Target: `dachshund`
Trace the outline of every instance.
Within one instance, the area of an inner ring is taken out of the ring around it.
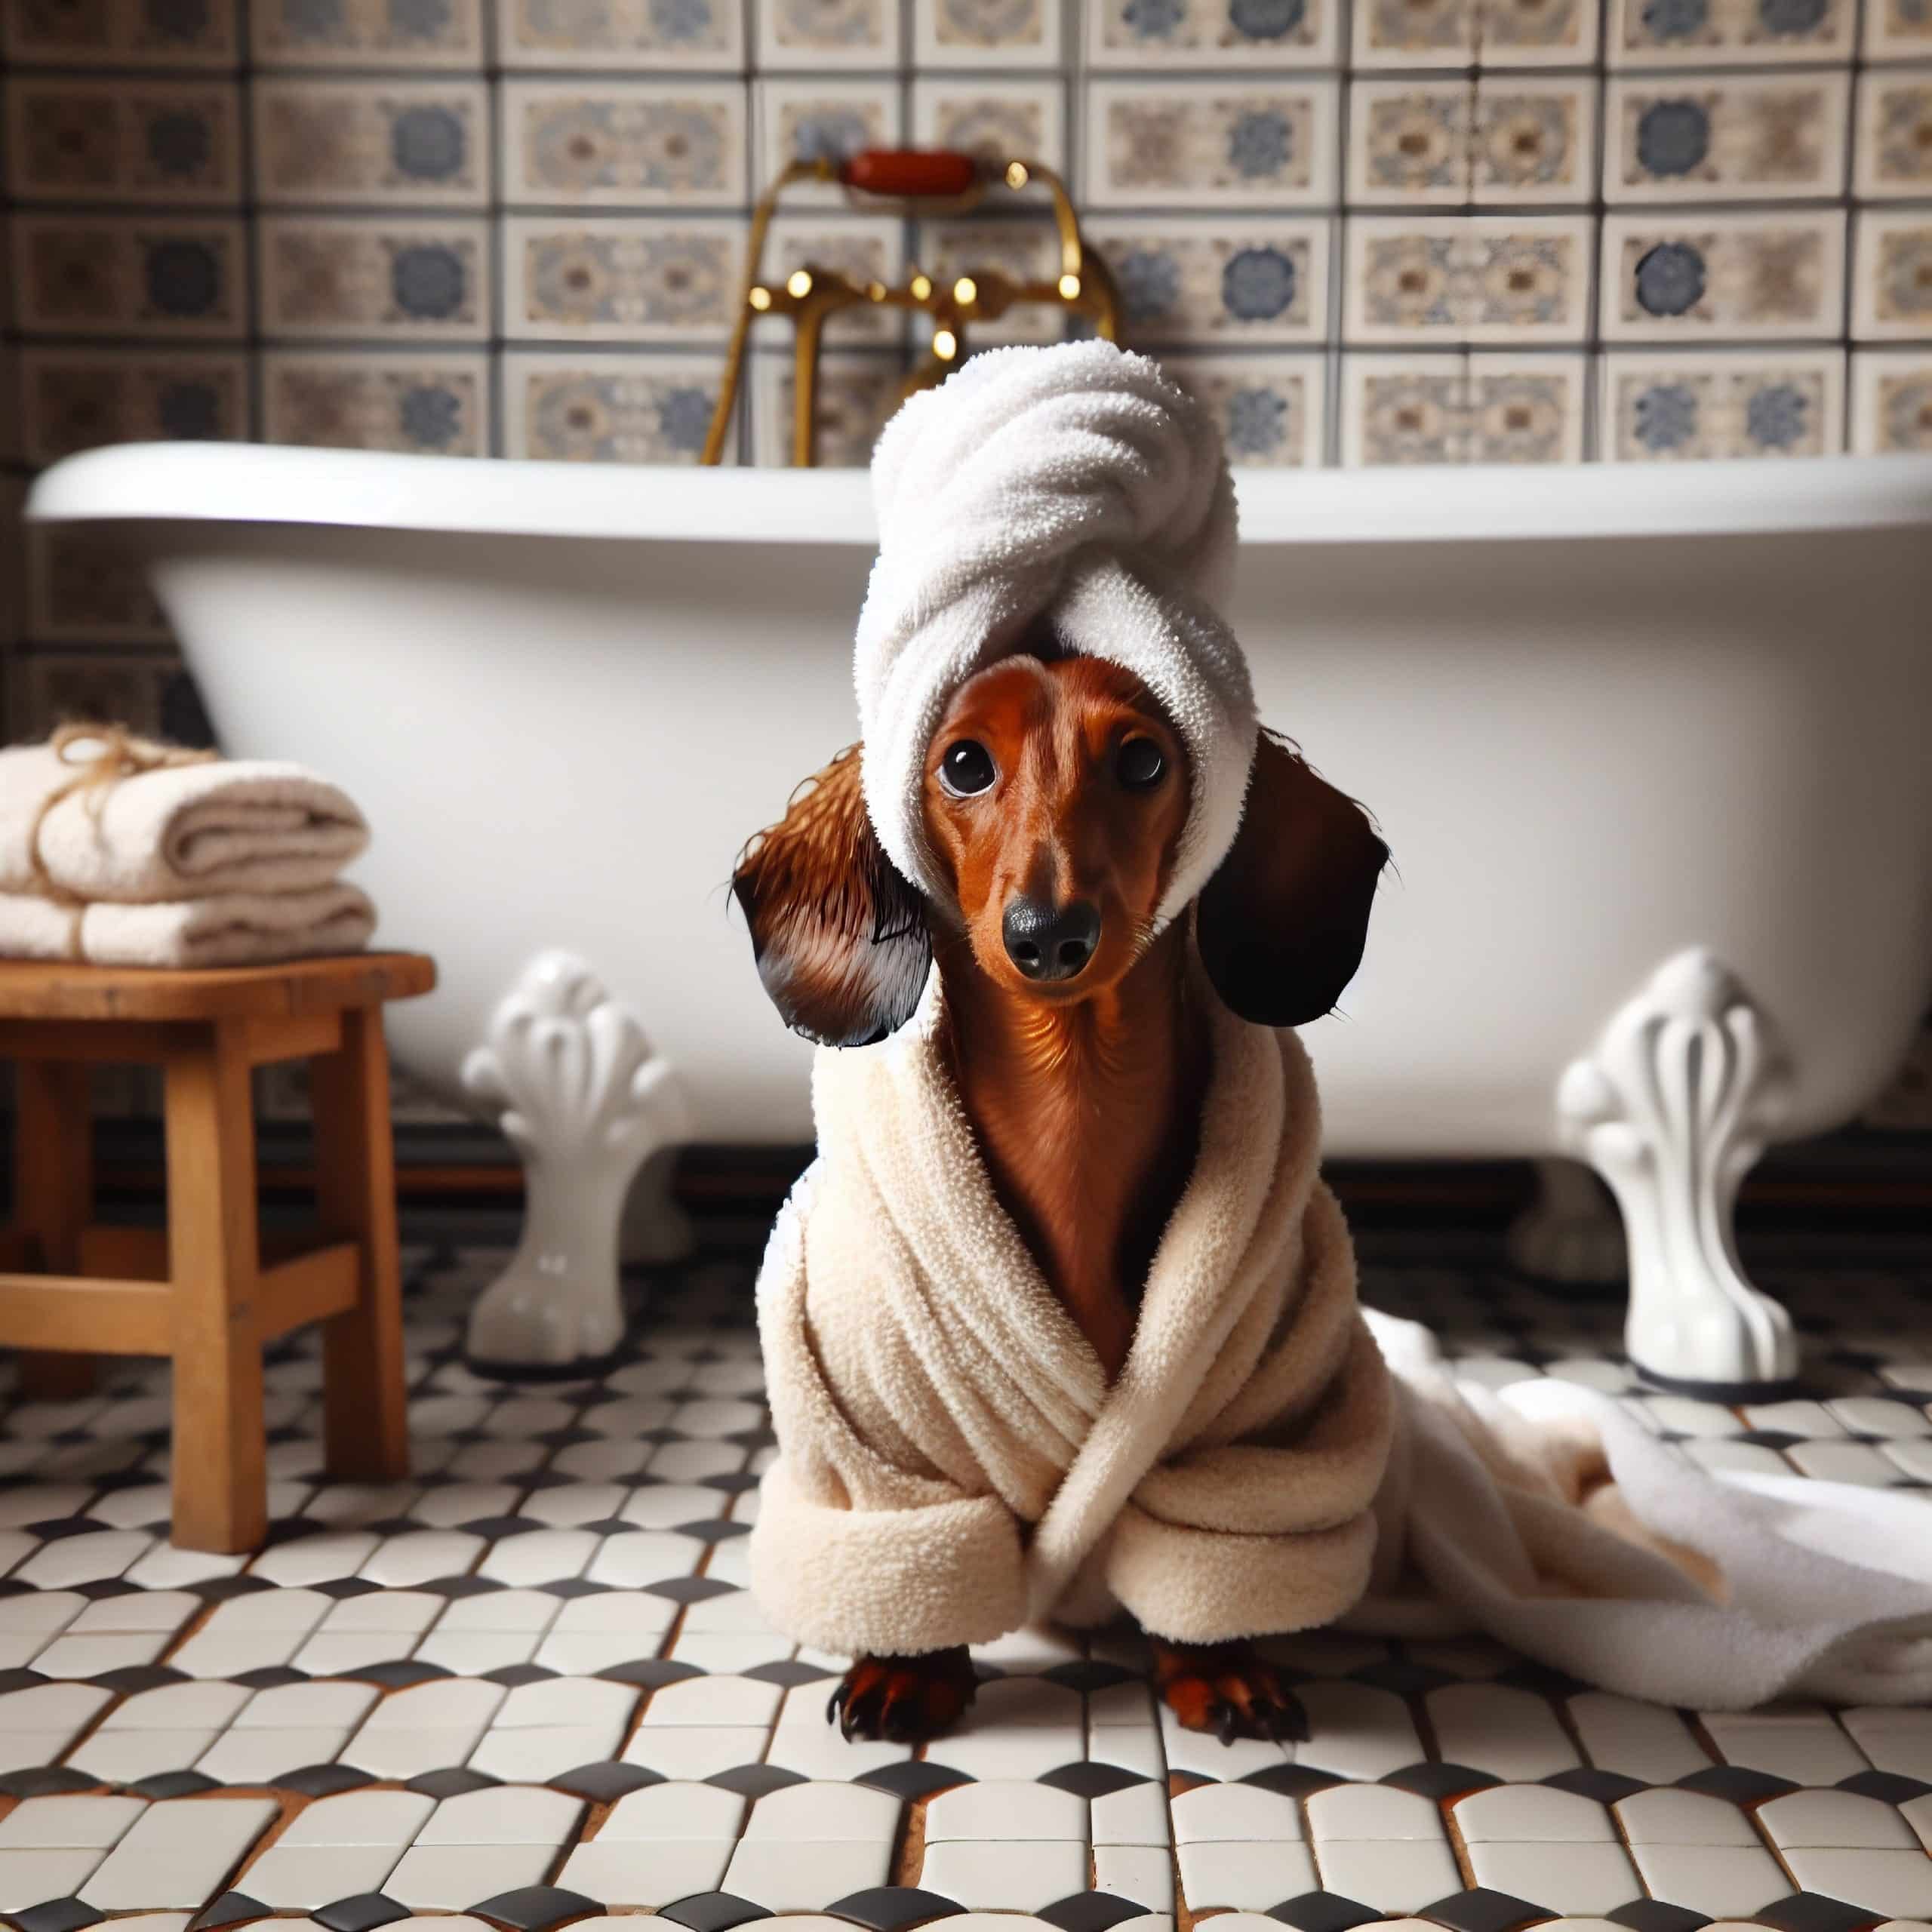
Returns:
[[[922,827],[951,892],[930,902],[884,857],[869,818],[861,786],[863,746],[841,752],[795,798],[783,820],[746,845],[734,877],[765,987],[788,1023],[823,1044],[857,1045],[881,1040],[910,1017],[931,966],[941,975],[946,1027],[943,1049],[998,1199],[1112,1381],[1128,1355],[1140,1286],[1194,1163],[1209,1063],[1203,995],[1187,955],[1195,947],[1212,992],[1241,1018],[1272,1028],[1304,1023],[1330,1011],[1358,967],[1386,848],[1361,807],[1317,776],[1289,743],[1263,731],[1236,841],[1186,916],[1154,929],[1191,795],[1188,755],[1176,728],[1137,678],[1104,659],[1072,653],[1037,624],[1020,645],[959,687],[930,741],[923,770]],[[1246,1641],[1194,1647],[1152,1639],[1156,1687],[1181,1724],[1223,1736],[1306,1736],[1300,1705],[1269,1664]],[[831,1700],[846,1736],[934,1737],[964,1712],[976,1682],[967,1650],[857,1659]]]

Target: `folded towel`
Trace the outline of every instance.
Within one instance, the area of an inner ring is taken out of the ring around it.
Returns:
[[[144,904],[103,903],[71,906],[31,894],[0,893],[0,957],[79,961],[103,965],[186,968],[244,965],[362,949],[375,929],[376,912],[367,895],[354,886],[338,883],[299,891],[267,893],[229,893]]]
[[[1214,1063],[1196,1165],[1152,1263],[1128,1363],[1112,1386],[997,1201],[945,1063],[937,973],[912,1022],[879,1046],[818,1053],[813,1081],[820,1152],[775,1227],[758,1282],[759,1318],[778,1444],[749,1544],[752,1587],[769,1620],[798,1641],[839,1651],[912,1652],[992,1639],[1039,1615],[1091,1623],[1124,1607],[1155,1634],[1186,1641],[1285,1632],[1350,1616],[1390,1632],[1478,1628],[1591,1684],[1673,1704],[1735,1709],[1784,1694],[1910,1703],[1932,1694],[1932,1506],[1817,1484],[1742,1490],[1698,1470],[1598,1393],[1550,1381],[1495,1392],[1453,1379],[1423,1330],[1357,1310],[1352,1252],[1338,1208],[1315,1176],[1319,1124],[1308,1060],[1294,1036],[1244,1023],[1211,1001]]]
[[[149,766],[166,752],[113,728],[67,728],[51,743],[0,751],[0,891],[140,904],[198,900],[219,894],[295,892],[326,885],[367,848],[369,833],[360,811],[341,790],[292,763],[214,759]],[[91,766],[98,755],[107,759],[96,777]]]

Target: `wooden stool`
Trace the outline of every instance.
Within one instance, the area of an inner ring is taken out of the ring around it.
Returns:
[[[3,1237],[17,1272],[0,1274],[0,1344],[25,1350],[171,1356],[174,1361],[173,1541],[182,1546],[228,1553],[258,1548],[267,1528],[262,1347],[308,1321],[325,1321],[324,1401],[327,1468],[340,1480],[383,1481],[406,1476],[408,1463],[394,1169],[381,1004],[431,989],[435,965],[420,955],[362,954],[245,968],[189,972],[0,961],[0,1054],[17,1061],[16,1226]],[[165,1232],[90,1226],[93,1187],[85,1065],[95,1061],[159,1063],[165,1077],[168,1224]],[[258,1231],[251,1068],[300,1058],[310,1061],[321,1244],[263,1265]]]

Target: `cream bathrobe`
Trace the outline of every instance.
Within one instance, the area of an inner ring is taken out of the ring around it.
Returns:
[[[1906,1702],[1932,1697],[1932,1504],[1814,1483],[1724,1484],[1696,1470],[1602,1395],[1546,1380],[1502,1392],[1455,1382],[1416,1324],[1361,1313],[1346,1227],[1318,1171],[1319,1115],[1309,1059],[1295,1035],[1246,1025],[1210,998],[1214,1062],[1197,1164],[1152,1263],[1128,1360],[1112,1387],[995,1198],[943,1059],[937,973],[912,1022],[878,1047],[818,1054],[813,1081],[820,1150],[775,1226],[758,1284],[759,1318],[780,1456],[767,1474],[750,1551],[754,1592],[771,1621],[799,1641],[841,1653],[910,1653],[992,1639],[1035,1618],[1092,1624],[1124,1609],[1152,1633],[1191,1642],[1287,1632],[1333,1622],[1420,1635],[1478,1627],[1602,1687],[1702,1708],[1742,1708],[1782,1694]],[[1669,1549],[1722,1577],[1715,1601]]]

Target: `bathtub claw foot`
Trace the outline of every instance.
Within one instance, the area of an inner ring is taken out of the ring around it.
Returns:
[[[466,1355],[478,1371],[513,1378],[563,1378],[597,1373],[621,1346],[626,1327],[619,1273],[620,1230],[632,1178],[645,1161],[686,1137],[685,1102],[667,1063],[652,1053],[635,1019],[611,996],[584,961],[552,950],[535,957],[493,1014],[485,1041],[464,1061],[463,1082],[470,1093],[500,1110],[500,1126],[523,1158],[527,1181],[525,1221],[519,1246],[505,1272],[481,1294],[468,1323]]]
[[[1586,1291],[1623,1286],[1626,1275],[1626,1241],[1621,1219],[1595,1177],[1574,1160],[1549,1158],[1535,1161],[1536,1197],[1510,1225],[1505,1239],[1510,1260],[1519,1271],[1555,1287]]]
[[[1572,1063],[1559,1081],[1557,1110],[1565,1144],[1594,1167],[1615,1194],[1626,1224],[1630,1284],[1626,1343],[1633,1365],[1660,1383],[1700,1392],[1762,1391],[1788,1383],[1797,1370],[1796,1344],[1789,1315],[1745,1278],[1736,1251],[1733,1218],[1738,1186],[1784,1116],[1790,1087],[1789,1069],[1764,1014],[1733,974],[1704,948],[1690,948],[1670,958],[1610,1021],[1592,1054]]]

